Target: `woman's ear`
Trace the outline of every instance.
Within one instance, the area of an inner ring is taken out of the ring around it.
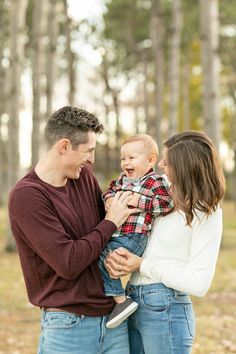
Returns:
[[[154,154],[151,154],[149,157],[149,163],[152,167],[156,164],[157,158],[158,157]]]

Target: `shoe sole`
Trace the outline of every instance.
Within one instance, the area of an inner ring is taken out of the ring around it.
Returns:
[[[118,326],[125,320],[133,313],[137,310],[138,306],[138,304],[136,303],[132,303],[128,308],[119,315],[117,316],[113,319],[106,323],[106,328],[114,328]]]

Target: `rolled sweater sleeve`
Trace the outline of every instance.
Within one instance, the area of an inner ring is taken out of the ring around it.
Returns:
[[[87,234],[77,239],[72,239],[71,235],[65,230],[49,197],[39,188],[29,187],[19,188],[10,196],[9,207],[9,212],[13,234],[22,236],[16,240],[22,246],[22,242],[28,244],[33,251],[40,257],[61,277],[65,279],[74,279],[90,265],[94,261],[97,259],[116,228],[115,224],[107,220],[102,221]]]

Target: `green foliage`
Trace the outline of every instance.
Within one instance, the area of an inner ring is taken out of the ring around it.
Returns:
[[[182,46],[183,50],[187,50],[188,52],[188,48],[191,47],[192,43],[197,40],[198,42],[199,38],[199,5],[197,1],[193,0],[183,0],[182,3],[183,18],[184,24],[183,22],[182,41]]]
[[[108,60],[109,65],[116,66],[118,71],[128,77],[134,76],[139,72],[142,59],[141,53],[142,49],[148,43],[146,51],[149,67],[149,80],[154,82],[155,78],[153,70],[153,60],[150,36],[150,21],[152,13],[152,5],[153,1],[149,0],[144,1],[138,0],[106,0],[107,11],[104,15],[104,39],[110,42],[110,47],[113,52],[112,59]],[[182,0],[183,26],[181,44],[181,61],[183,66],[188,65],[190,74],[189,79],[190,95],[191,129],[203,129],[202,110],[202,90],[201,61],[199,3],[193,0]],[[231,144],[232,139],[232,129],[230,129],[234,115],[236,100],[234,100],[236,83],[236,46],[235,35],[236,16],[235,5],[225,0],[219,2],[220,36],[220,60],[222,64],[221,72],[223,77],[221,89],[221,97],[226,97],[222,105],[223,136],[225,140]],[[168,48],[169,38],[172,30],[171,11],[171,0],[160,0],[162,20],[165,28],[165,41],[164,45],[165,61],[165,73],[167,69],[168,59]],[[180,120],[179,124],[180,130],[183,125],[182,118],[182,103],[180,99],[179,113]],[[154,104],[154,96],[152,92],[149,93],[149,103]],[[231,102],[234,110],[226,103],[228,96],[232,98]],[[168,86],[164,90],[168,95]],[[165,104],[165,112],[169,106]]]
[[[9,23],[10,19],[9,14],[9,5],[6,0],[1,0],[0,3],[0,46],[2,51],[4,47],[8,40],[9,36]]]
[[[113,57],[112,63],[118,65],[123,70],[127,72],[133,69],[136,64],[137,66],[137,61],[141,59],[137,55],[142,49],[143,42],[150,39],[148,22],[149,24],[150,11],[144,6],[144,2],[136,0],[119,0],[115,1],[107,1],[107,10],[104,16],[104,31],[103,35],[105,40],[109,41],[112,48],[115,54]]]
[[[104,32],[104,36],[106,39],[115,40],[117,43],[122,44],[126,47],[127,53],[131,53],[137,49],[137,45],[141,42],[149,38],[149,33],[148,26],[144,25],[149,23],[149,18],[150,14],[149,10],[143,7],[141,2],[137,0],[117,0],[115,1],[109,1],[107,4],[107,11],[104,15],[105,28]]]
[[[234,2],[226,1],[228,0],[219,1],[219,12],[220,22],[222,25],[223,26],[227,25],[231,25],[235,26],[236,21],[236,17],[235,4]]]

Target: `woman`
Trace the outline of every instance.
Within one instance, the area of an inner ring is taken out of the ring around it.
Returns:
[[[159,164],[170,181],[175,208],[172,212],[155,220],[145,253],[142,258],[130,253],[124,249],[119,249],[107,258],[106,265],[111,276],[116,277],[133,272],[127,287],[127,295],[139,304],[139,309],[129,318],[129,330],[131,354],[186,354],[191,352],[195,330],[195,321],[191,301],[188,295],[204,296],[210,286],[214,273],[222,235],[222,212],[220,204],[224,194],[225,182],[216,149],[209,138],[203,133],[192,131],[186,131],[175,135],[166,141],[162,159]]]

